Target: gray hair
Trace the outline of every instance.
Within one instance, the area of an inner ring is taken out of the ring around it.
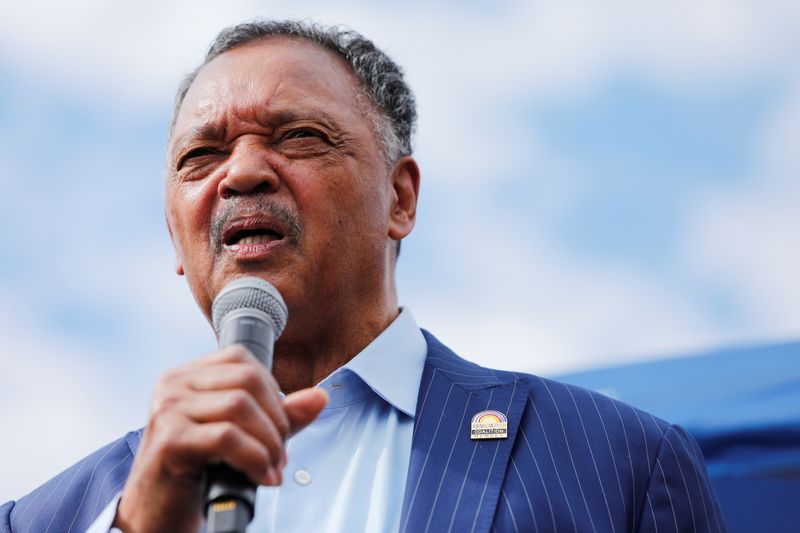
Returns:
[[[290,20],[278,21],[258,19],[223,29],[210,46],[202,64],[183,79],[177,91],[169,133],[172,138],[176,120],[186,94],[202,68],[219,55],[238,47],[260,40],[275,37],[286,37],[310,41],[341,56],[350,66],[360,82],[363,92],[372,104],[366,113],[381,144],[384,157],[389,164],[412,153],[411,141],[417,116],[414,96],[404,79],[402,70],[386,53],[379,49],[370,41],[355,31],[337,26],[324,26],[313,22]]]

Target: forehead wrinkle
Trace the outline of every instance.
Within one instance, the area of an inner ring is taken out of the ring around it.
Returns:
[[[254,119],[263,126],[279,126],[289,123],[306,120],[321,121],[337,130],[340,129],[339,121],[321,107],[310,103],[304,97],[299,100],[291,94],[296,91],[286,79],[280,79],[268,94],[259,95],[257,91],[251,95],[248,103],[255,108]]]

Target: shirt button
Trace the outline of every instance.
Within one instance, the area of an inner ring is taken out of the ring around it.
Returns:
[[[294,474],[294,478],[295,482],[302,486],[308,485],[311,481],[311,474],[306,470],[302,469],[298,469]]]

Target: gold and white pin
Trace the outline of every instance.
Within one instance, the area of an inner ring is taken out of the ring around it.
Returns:
[[[485,410],[474,415],[471,422],[471,440],[492,439],[504,439],[508,437],[508,424],[506,416],[501,412],[493,410]]]

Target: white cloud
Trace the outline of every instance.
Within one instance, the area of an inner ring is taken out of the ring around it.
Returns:
[[[439,218],[443,263],[439,268],[453,272],[438,291],[421,287],[402,273],[400,281],[405,303],[410,305],[420,323],[465,357],[488,366],[548,374],[599,365],[688,352],[720,341],[725,335],[710,319],[697,310],[691,294],[684,294],[656,282],[643,272],[626,265],[588,261],[560,250],[557,245],[535,231],[525,229],[524,235],[512,233],[521,226],[515,221],[493,213],[491,225],[484,224],[480,217]]]
[[[100,369],[91,364],[83,347],[72,345],[64,339],[52,338],[51,334],[20,318],[20,308],[9,309],[4,306],[0,309],[0,335],[3,339],[3,366],[0,375],[0,400],[4,407],[0,413],[0,426],[4,427],[3,452],[3,474],[0,478],[0,502],[19,496],[39,485],[80,458],[107,442],[124,434],[129,428],[132,412],[124,401],[114,402],[114,387]]]
[[[82,89],[113,88],[122,99],[139,99],[171,92],[179,76],[195,65],[208,42],[221,27],[257,16],[306,18],[345,23],[371,35],[400,59],[423,92],[445,92],[434,101],[438,104],[456,99],[454,110],[465,111],[456,104],[463,93],[528,94],[583,90],[623,69],[634,69],[665,82],[691,84],[733,79],[782,69],[797,46],[800,9],[794,1],[682,1],[653,5],[628,0],[602,4],[573,1],[513,2],[500,7],[492,14],[436,4],[421,10],[353,2],[332,6],[321,1],[271,2],[269,6],[254,0],[239,0],[222,4],[208,0],[164,2],[110,3],[97,0],[78,0],[69,3],[8,0],[0,6],[0,42],[15,54],[7,54],[8,61],[18,57],[44,78],[58,79]]]
[[[751,178],[740,187],[709,191],[697,201],[686,238],[686,249],[683,255],[694,273],[710,285],[720,287],[734,295],[746,314],[746,329],[740,332],[742,336],[762,338],[800,336],[800,284],[797,273],[800,262],[800,209],[797,204],[800,197],[800,159],[797,148],[797,140],[800,136],[800,83],[797,83],[784,101],[767,120],[759,137],[757,165]]]

